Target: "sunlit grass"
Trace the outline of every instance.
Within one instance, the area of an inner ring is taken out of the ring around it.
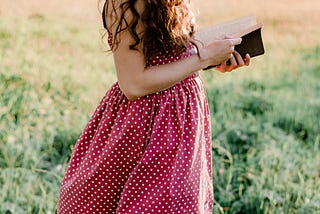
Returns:
[[[259,21],[264,23],[263,35],[266,49],[266,54],[252,60],[251,66],[229,74],[221,74],[215,71],[201,72],[205,81],[212,115],[214,180],[216,204],[214,213],[319,213],[320,201],[320,133],[320,83],[320,30],[317,26],[320,19],[320,8],[317,0],[311,0],[306,3],[298,1],[267,1],[263,2],[251,0],[237,1],[214,1],[196,0],[192,3],[199,9],[196,14],[200,27],[251,14],[256,15]],[[54,213],[58,195],[59,185],[75,142],[96,106],[111,84],[116,80],[112,56],[106,52],[107,48],[101,41],[101,31],[96,6],[84,1],[48,1],[32,0],[38,4],[31,6],[30,1],[20,0],[24,10],[18,9],[10,0],[4,0],[5,6],[12,4],[9,11],[0,6],[0,67],[0,213]],[[70,5],[68,11],[63,5]]]

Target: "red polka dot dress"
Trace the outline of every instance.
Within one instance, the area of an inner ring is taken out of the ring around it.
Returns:
[[[61,185],[57,213],[62,214],[78,213],[83,214],[88,213],[129,214],[133,213],[146,214],[158,213],[165,214],[211,214],[213,203],[213,188],[212,181],[210,115],[202,81],[198,74],[193,74],[169,89],[143,97],[133,101],[129,101],[120,89],[118,83],[114,84],[104,97],[78,140],[73,152],[67,171]],[[172,62],[189,56],[195,53],[195,47],[191,46],[183,53],[178,54],[174,53],[161,55],[149,60],[148,65],[153,66]]]

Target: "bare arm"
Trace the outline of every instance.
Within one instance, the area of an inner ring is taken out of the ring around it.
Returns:
[[[201,57],[196,54],[184,59],[174,62],[162,65],[149,67],[145,68],[145,62],[143,54],[139,51],[129,49],[128,44],[132,44],[132,39],[128,31],[121,32],[119,47],[114,52],[114,59],[116,67],[119,85],[121,89],[129,100],[133,100],[140,97],[166,89],[172,86],[185,78],[194,72],[213,64],[219,64],[229,59],[232,54],[234,45],[241,43],[241,39],[232,39],[218,40],[205,47],[200,46]]]
[[[199,55],[194,55],[187,58],[163,65],[149,67],[145,68],[145,60],[141,51],[133,50],[129,50],[129,44],[133,44],[133,39],[128,30],[123,30],[119,36],[120,42],[117,48],[113,53],[114,57],[119,85],[126,97],[131,100],[153,93],[167,89],[196,71],[211,65],[220,64],[230,58],[234,50],[234,46],[241,42],[241,38],[216,40],[205,46],[199,45]],[[130,14],[127,14],[127,19],[130,20]],[[143,31],[141,27],[140,32]]]

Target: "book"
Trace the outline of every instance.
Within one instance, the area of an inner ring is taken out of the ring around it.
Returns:
[[[249,54],[251,58],[261,55],[265,53],[262,37],[262,33],[261,30],[264,24],[260,23],[257,23],[255,16],[248,16],[210,26],[197,31],[195,36],[204,46],[210,43],[215,40],[220,38],[220,40],[223,35],[227,35],[233,38],[240,38],[241,36],[242,40],[241,44],[235,46],[235,50],[244,58],[247,53]],[[208,69],[215,66],[211,66],[205,69]]]

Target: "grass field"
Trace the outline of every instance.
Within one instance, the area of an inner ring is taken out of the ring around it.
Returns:
[[[256,15],[259,21],[264,23],[263,35],[265,43],[266,55],[253,59],[250,67],[240,69],[230,74],[221,74],[215,71],[207,71],[202,73],[206,86],[212,117],[213,165],[216,206],[213,213],[293,213],[306,214],[320,213],[320,30],[319,26],[320,14],[320,2],[316,0],[309,0],[307,4],[297,0],[268,1],[244,0],[240,2],[235,0],[221,1],[194,0],[195,12],[200,27],[210,24],[250,14]],[[106,91],[116,79],[112,56],[106,52],[107,48],[101,40],[101,25],[96,1],[82,0],[77,1],[65,0],[48,1],[34,0],[0,0],[0,191],[0,213],[54,213],[58,195],[59,185],[75,142],[96,106]]]

